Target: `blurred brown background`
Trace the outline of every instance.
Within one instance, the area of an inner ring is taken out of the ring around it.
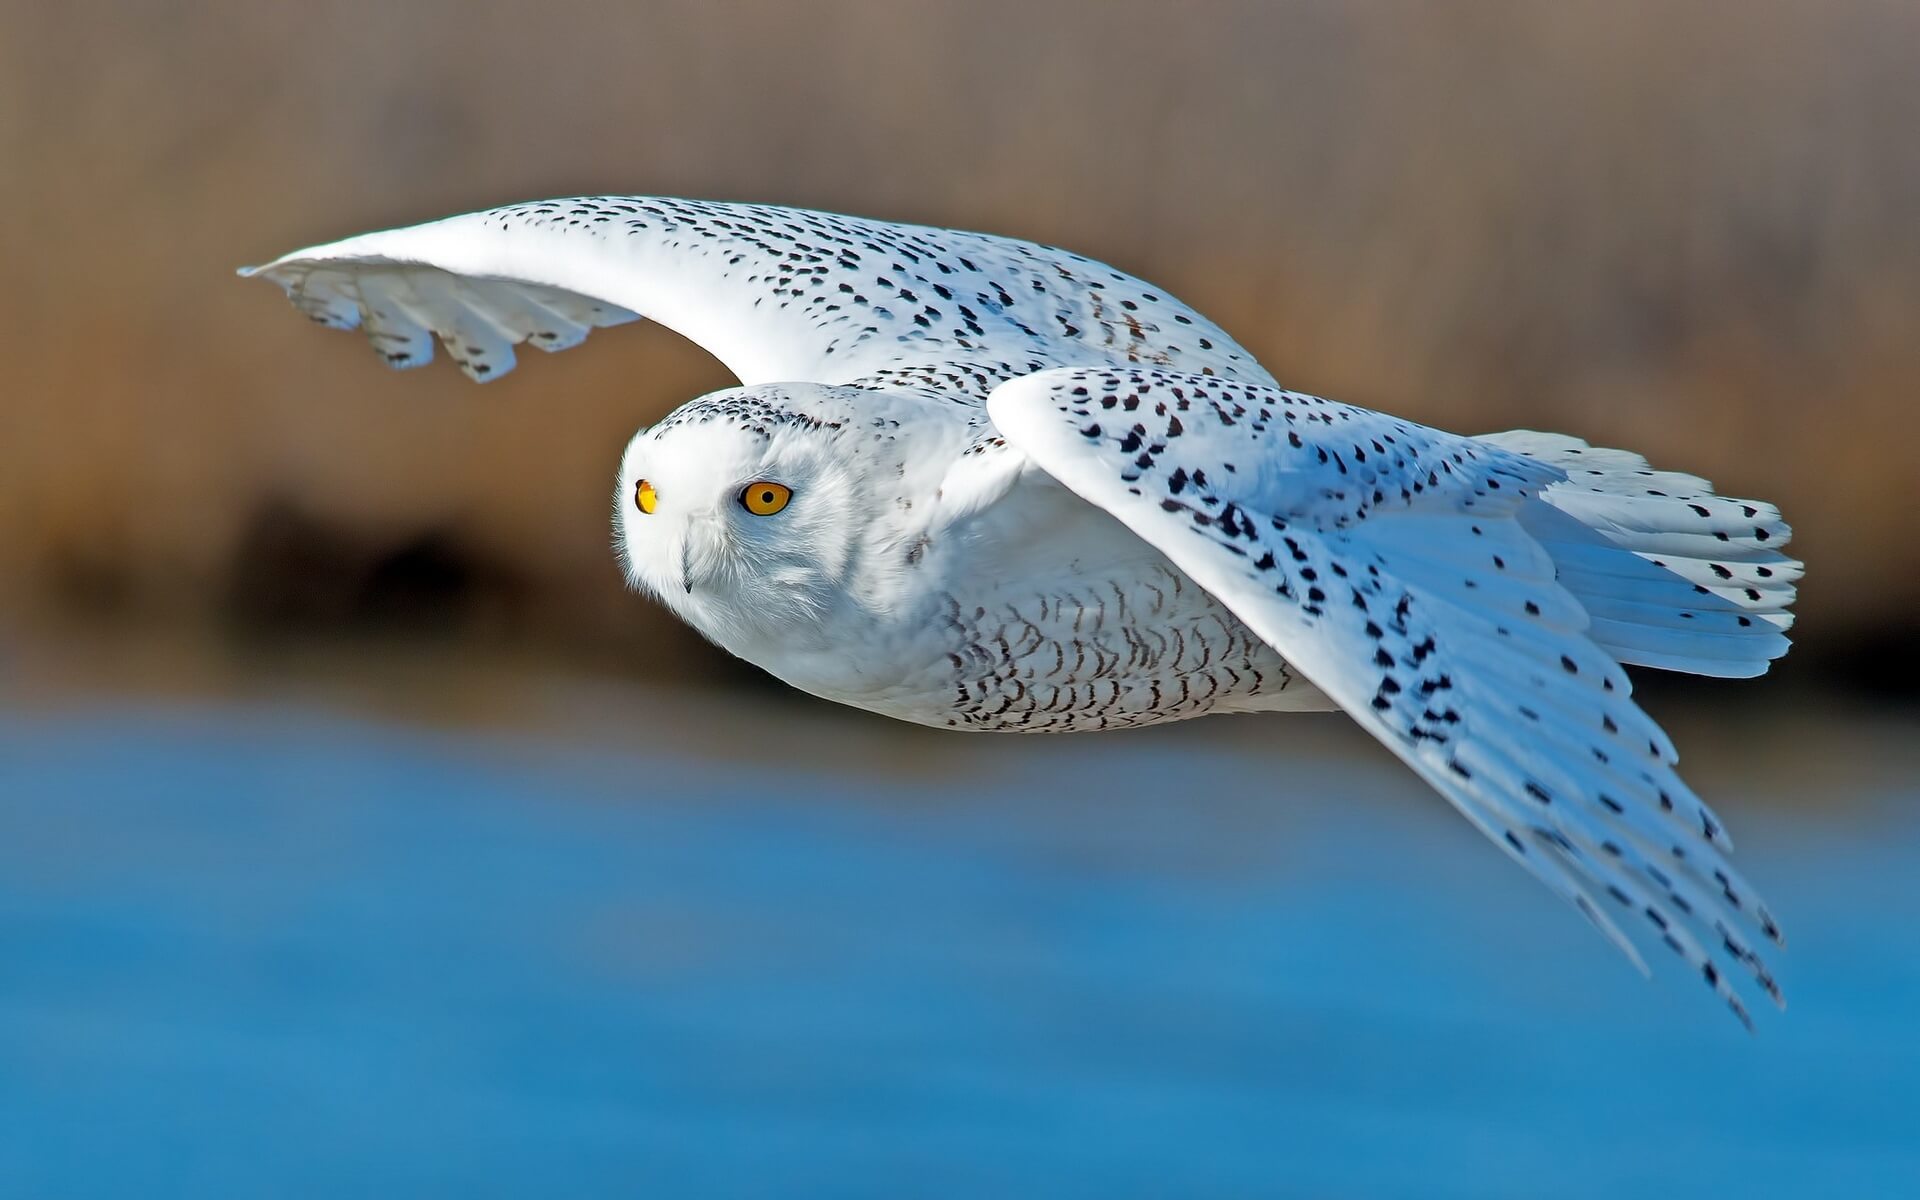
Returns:
[[[1569,431],[1781,504],[1810,566],[1791,677],[1885,685],[1913,655],[1920,584],[1913,393],[1920,360],[1920,6],[1909,2],[1543,3],[370,3],[0,3],[0,632],[151,627],[270,633],[382,630],[602,658],[623,670],[727,669],[659,611],[623,592],[607,545],[608,488],[626,436],[684,399],[728,382],[716,364],[658,327],[622,328],[479,389],[444,364],[406,376],[385,371],[357,338],[314,330],[268,286],[237,281],[231,270],[303,244],[512,200],[582,192],[637,192],[780,202],[998,232],[1071,246],[1163,284],[1234,331],[1285,383],[1465,431],[1521,426]]]

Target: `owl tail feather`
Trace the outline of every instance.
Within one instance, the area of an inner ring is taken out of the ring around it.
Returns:
[[[1522,524],[1556,563],[1558,581],[1580,601],[1591,617],[1588,637],[1622,663],[1717,677],[1757,677],[1787,650],[1792,605],[1803,566],[1782,552],[1792,533],[1773,504],[1717,496],[1708,482],[1693,475],[1653,470],[1642,457],[1623,450],[1596,448],[1569,436],[1515,430],[1476,439],[1561,469],[1569,478],[1545,489],[1520,514]]]

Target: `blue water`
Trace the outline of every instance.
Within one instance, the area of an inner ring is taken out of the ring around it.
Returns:
[[[629,751],[528,736],[375,725],[311,710],[219,707],[0,714],[0,1194],[7,1196],[1323,1196],[1920,1195],[1920,783],[1862,781],[1844,807],[1722,800],[1742,853],[1795,939],[1781,966],[1793,1007],[1749,1036],[1663,955],[1651,985],[1381,755],[1316,754],[1317,733],[1252,748],[1201,734],[1042,740],[976,738],[927,769],[730,762],[694,748]]]

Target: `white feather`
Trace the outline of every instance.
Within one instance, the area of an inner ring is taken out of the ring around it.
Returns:
[[[1763,674],[1772,660],[1784,655],[1801,564],[1782,553],[1792,534],[1772,504],[1716,496],[1703,478],[1651,469],[1643,458],[1624,451],[1592,448],[1572,437],[1519,431],[1476,438],[1566,471],[1566,481],[1553,483],[1519,513],[1520,523],[1554,556],[1559,581],[1581,601],[1593,619],[1588,636],[1624,663],[1717,676],[1748,677]]]
[[[1248,354],[1208,319],[1149,284],[1084,257],[1012,239],[770,206],[607,195],[519,204],[310,247],[242,272],[275,281],[308,315],[337,328],[353,328],[363,320],[367,302],[356,282],[405,280],[419,300],[400,305],[418,328],[433,330],[474,378],[497,379],[513,366],[500,346],[530,339],[547,349],[577,343],[587,328],[618,324],[642,314],[684,334],[716,355],[743,382],[882,380],[960,392],[979,403],[994,383],[1044,367],[1069,364],[1154,362],[1233,377],[1268,378]],[[558,312],[574,326],[542,327],[540,308]],[[389,316],[382,331],[416,344]]]

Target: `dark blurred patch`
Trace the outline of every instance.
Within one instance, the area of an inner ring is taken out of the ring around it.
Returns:
[[[278,497],[260,506],[236,547],[226,607],[233,620],[244,629],[307,633],[338,630],[455,636],[489,627],[511,629],[526,609],[529,589],[523,577],[504,564],[490,559],[445,530],[432,530],[400,537],[329,523]]]
[[[1656,714],[1670,707],[1720,711],[1777,705],[1790,696],[1794,704],[1818,703],[1820,697],[1920,713],[1920,624],[1909,622],[1868,629],[1854,627],[1796,646],[1758,679],[1725,679],[1630,667],[1636,700]]]
[[[1833,647],[1817,661],[1830,683],[1851,689],[1876,702],[1920,710],[1920,621],[1911,620],[1857,632]]]
[[[59,608],[73,615],[85,618],[110,617],[122,614],[134,601],[134,586],[125,562],[102,553],[96,547],[69,542],[56,544],[48,550],[41,567],[49,596]]]

